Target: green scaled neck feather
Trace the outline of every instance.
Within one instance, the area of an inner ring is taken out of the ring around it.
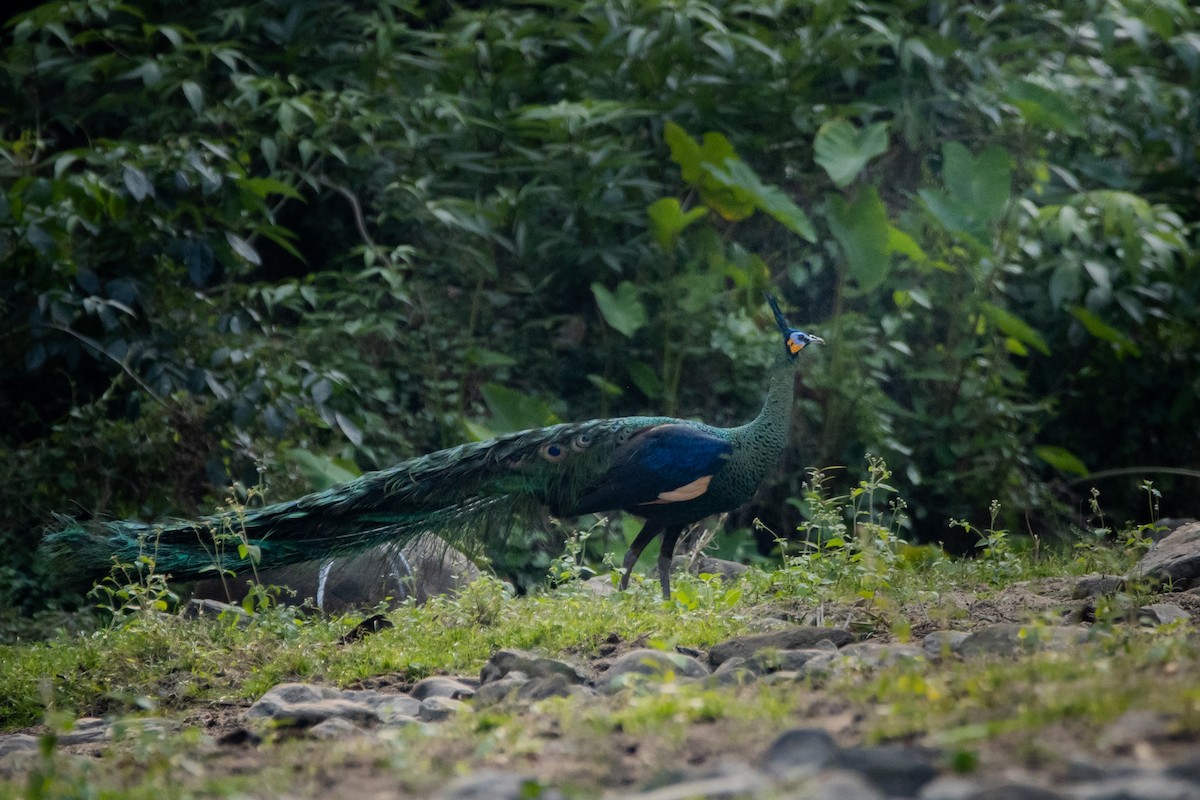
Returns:
[[[800,354],[807,346],[824,340],[790,327],[773,298],[768,296],[783,342],[761,413],[750,423],[729,430],[667,417],[632,417],[571,423],[508,434],[483,442],[465,444],[409,460],[330,489],[266,507],[228,512],[195,520],[74,522],[66,519],[43,541],[43,552],[55,572],[66,578],[99,580],[117,563],[130,564],[148,556],[155,570],[181,580],[209,576],[216,570],[239,572],[325,558],[389,543],[399,546],[430,531],[469,552],[544,508],[562,517],[621,510],[643,517],[647,521],[623,560],[622,590],[640,553],[653,538],[662,535],[659,575],[664,597],[670,597],[670,555],[683,528],[715,513],[731,510],[747,501],[778,461],[789,431],[793,384]]]

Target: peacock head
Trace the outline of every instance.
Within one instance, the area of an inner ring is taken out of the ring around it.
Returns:
[[[818,336],[812,335],[791,327],[782,313],[775,297],[770,294],[766,294],[766,298],[774,313],[776,323],[783,334],[787,355],[794,360],[804,348],[811,344],[825,344],[824,340]]]

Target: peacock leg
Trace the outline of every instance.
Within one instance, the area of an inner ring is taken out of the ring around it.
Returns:
[[[670,589],[670,576],[675,546],[682,531],[682,525],[664,529],[658,562],[658,571],[664,599],[669,601],[671,596]]]
[[[619,590],[623,591],[627,589],[628,584],[632,570],[644,549],[664,528],[659,524],[647,521],[629,548],[623,560],[622,569],[623,573],[619,585]]]

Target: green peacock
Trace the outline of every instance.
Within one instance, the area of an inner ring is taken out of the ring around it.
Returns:
[[[432,530],[451,543],[472,544],[546,508],[557,518],[621,510],[643,517],[646,522],[624,557],[620,585],[623,591],[644,548],[658,536],[662,536],[658,569],[664,599],[670,598],[670,562],[677,540],[688,525],[746,503],[776,464],[787,440],[799,353],[823,339],[790,327],[773,296],[766,296],[784,341],[770,369],[768,392],[760,414],[748,424],[727,429],[669,417],[629,417],[560,424],[440,450],[294,500],[191,520],[66,522],[43,541],[43,551],[57,574],[73,578],[99,579],[117,563],[134,563],[143,553],[153,558],[155,570],[181,580],[213,575],[214,568],[236,573],[323,558],[389,543],[400,544]]]

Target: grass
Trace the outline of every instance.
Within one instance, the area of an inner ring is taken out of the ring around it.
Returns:
[[[11,780],[0,770],[0,797],[260,796],[263,790],[316,796],[350,779],[352,793],[393,792],[426,795],[449,775],[478,767],[532,768],[575,796],[591,796],[601,789],[651,785],[682,763],[761,752],[771,733],[799,724],[826,724],[847,744],[914,739],[948,748],[964,770],[985,762],[989,747],[1020,757],[1005,741],[1029,742],[1066,726],[1084,748],[1093,745],[1098,731],[1130,708],[1171,713],[1178,736],[1200,737],[1200,645],[1190,625],[1137,628],[1100,603],[1091,641],[1068,652],[1041,651],[1019,658],[903,662],[875,669],[843,670],[826,679],[715,688],[675,681],[611,696],[554,698],[527,708],[492,706],[439,725],[430,733],[412,727],[330,746],[286,738],[242,754],[210,745],[200,718],[232,706],[231,716],[274,685],[296,680],[350,687],[380,676],[400,685],[434,674],[475,674],[495,650],[506,647],[534,650],[586,664],[613,645],[703,648],[782,619],[822,618],[829,624],[848,623],[860,638],[904,642],[915,630],[972,625],[965,603],[998,602],[1020,594],[1022,582],[1095,572],[1124,573],[1145,547],[1137,528],[1122,537],[1080,536],[1074,546],[1050,548],[1014,539],[996,527],[997,508],[977,534],[981,545],[974,559],[951,559],[936,548],[908,546],[899,539],[903,506],[891,500],[886,466],[872,460],[867,479],[846,497],[827,497],[822,474],[815,472],[806,504],[811,545],[785,554],[778,569],[756,569],[729,585],[711,577],[679,576],[673,602],[661,602],[656,580],[635,580],[631,591],[601,598],[572,581],[518,598],[496,579],[483,578],[460,594],[385,611],[395,627],[346,645],[339,640],[362,616],[327,618],[262,600],[248,627],[229,619],[190,620],[159,612],[167,587],[154,579],[108,588],[109,622],[91,630],[72,619],[41,640],[0,644],[0,733],[44,723],[43,749],[30,768]],[[177,734],[134,736],[102,758],[80,760],[54,746],[54,737],[78,716],[170,716],[185,723]],[[1047,622],[1030,609],[1026,615],[1031,637]]]

